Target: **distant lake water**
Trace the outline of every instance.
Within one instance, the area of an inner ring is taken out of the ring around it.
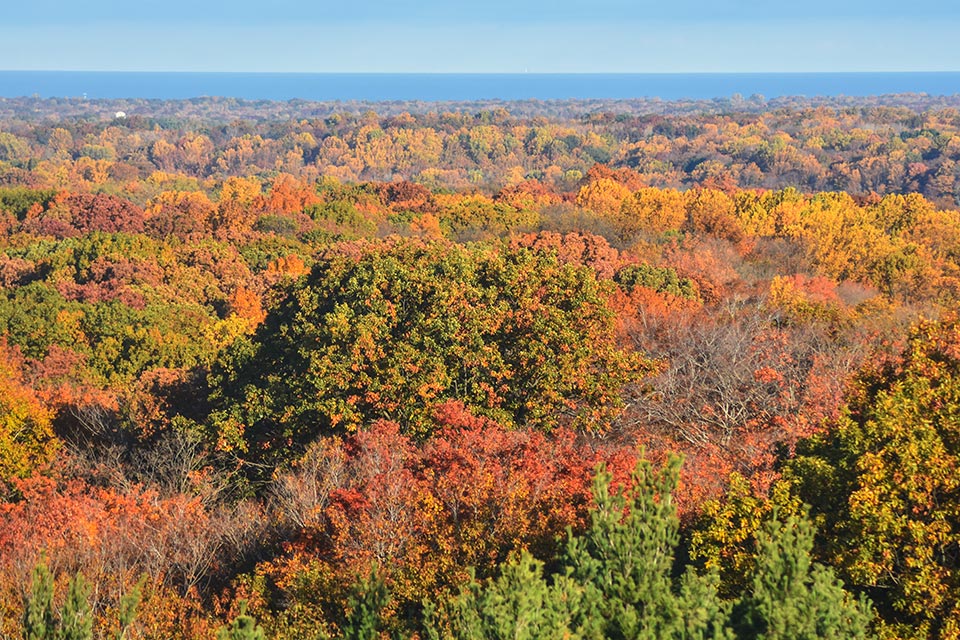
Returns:
[[[726,98],[738,93],[744,97],[759,94],[769,98],[788,96],[860,96],[905,93],[925,93],[931,95],[952,95],[960,93],[960,72],[832,73],[548,74],[378,74],[285,73],[102,72],[0,71],[0,97],[83,97],[94,99],[146,98],[151,99],[184,99],[208,96],[232,97],[237,99],[284,101],[294,99],[314,101],[350,100],[363,101],[463,101],[493,99],[524,100],[661,98],[665,100]]]

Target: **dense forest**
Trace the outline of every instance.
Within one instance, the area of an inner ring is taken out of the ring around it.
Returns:
[[[340,104],[16,99],[0,101],[0,638],[328,638],[960,638],[960,172],[960,100],[910,96],[864,99],[766,99],[756,96],[711,102],[603,101],[466,104]]]

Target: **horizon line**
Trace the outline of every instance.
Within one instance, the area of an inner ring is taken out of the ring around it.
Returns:
[[[711,76],[728,75],[848,75],[871,74],[899,75],[914,74],[960,74],[960,69],[940,70],[921,69],[915,70],[799,70],[703,71],[690,70],[676,71],[479,71],[331,71],[312,71],[218,70],[189,70],[167,69],[136,70],[122,69],[0,69],[0,73],[86,73],[187,74],[238,74],[277,75],[376,75],[483,76],[496,75],[519,76],[529,75],[544,76],[623,76],[656,75],[707,75]]]

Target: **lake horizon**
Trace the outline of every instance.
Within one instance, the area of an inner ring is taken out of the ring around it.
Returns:
[[[13,71],[0,71],[0,97],[175,100],[208,97],[220,97],[246,100],[367,101],[374,102],[409,101],[535,100],[659,98],[663,100],[705,100],[729,98],[735,96],[773,98],[790,96],[821,97],[917,94],[948,96],[960,94],[960,72],[792,72],[774,73],[754,72],[732,73],[362,73],[103,71]]]

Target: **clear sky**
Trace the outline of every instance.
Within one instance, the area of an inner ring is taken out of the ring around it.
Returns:
[[[0,16],[0,69],[109,70],[360,72],[595,72],[960,71],[960,2],[956,0],[919,0],[907,3],[888,0],[567,0],[336,0],[81,0],[9,0]]]

